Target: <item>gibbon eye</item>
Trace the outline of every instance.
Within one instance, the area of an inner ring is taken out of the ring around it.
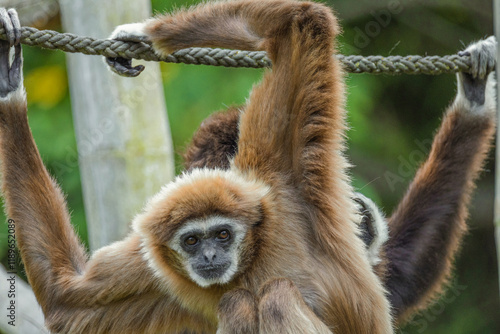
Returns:
[[[230,234],[229,233],[227,230],[224,230],[220,231],[217,237],[217,238],[221,240],[225,240],[228,239]]]
[[[191,246],[195,245],[198,241],[198,239],[196,237],[192,236],[189,237],[185,239],[185,244]]]

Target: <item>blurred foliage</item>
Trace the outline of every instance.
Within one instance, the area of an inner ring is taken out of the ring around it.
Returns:
[[[443,110],[453,98],[455,91],[455,79],[453,75],[433,76],[397,76],[349,75],[347,107],[349,111],[349,156],[355,166],[352,170],[354,184],[357,190],[372,198],[389,214],[397,203],[427,149],[422,147],[431,139],[440,121]],[[492,3],[488,0],[355,1],[328,0],[327,3],[336,9],[345,32],[339,39],[339,48],[342,53],[367,55],[452,54],[470,42],[493,33]],[[401,333],[500,333],[500,325],[497,272],[493,231],[493,153],[479,183],[471,209],[471,233],[467,236],[457,264],[456,276],[447,295],[428,310],[417,316],[403,329]],[[50,171],[58,180],[67,196],[74,223],[82,239],[86,242],[86,231],[79,172],[76,163],[76,148],[66,76],[64,53],[25,47],[25,81],[28,92],[30,125],[43,159]],[[262,70],[235,69],[169,64],[162,64],[163,79],[170,123],[176,152],[181,152],[198,126],[211,112],[244,103],[252,87],[262,75]],[[152,0],[155,13],[178,7],[191,5],[197,1],[167,0]],[[0,230],[0,258],[5,258],[6,227]],[[177,166],[180,171],[180,161],[177,155]]]
[[[67,76],[64,69],[57,65],[50,65],[34,69],[28,74],[24,80],[27,93],[30,97],[30,104],[36,104],[46,109],[54,108],[58,104],[66,97],[67,89]]]

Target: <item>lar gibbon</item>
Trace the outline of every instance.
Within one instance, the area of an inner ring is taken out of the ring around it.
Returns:
[[[383,283],[392,291],[391,278],[398,287],[410,288],[396,281],[408,273],[391,272],[391,263],[397,263],[400,257],[386,258],[388,276],[376,277],[357,229],[358,209],[346,170],[348,164],[343,154],[345,123],[343,74],[339,63],[332,55],[335,50],[334,39],[339,30],[336,20],[329,9],[321,4],[283,0],[261,1],[241,1],[209,3],[137,24],[119,27],[113,36],[118,38],[151,40],[157,52],[166,53],[188,46],[210,46],[267,51],[274,65],[253,90],[239,121],[236,152],[227,168],[192,168],[165,186],[133,221],[133,230],[125,239],[96,251],[89,259],[72,228],[63,195],[44,167],[28,126],[26,97],[22,83],[22,60],[18,37],[19,25],[14,12],[1,10],[0,18],[10,40],[0,43],[0,152],[3,191],[7,215],[16,221],[16,236],[28,278],[45,315],[49,330],[60,333],[173,333],[186,331],[206,333],[393,333],[391,311]],[[392,240],[404,241],[418,225],[440,224],[440,228],[425,228],[429,238],[451,239],[446,250],[453,254],[461,232],[470,190],[489,145],[494,129],[492,78],[485,76],[492,66],[475,60],[479,72],[459,77],[459,94],[447,113],[430,154],[396,214],[390,220]],[[443,268],[433,273],[447,273],[450,255],[441,262],[430,245],[424,256],[409,246],[396,245],[417,261],[425,256],[434,258]],[[108,59],[115,71],[134,76],[140,71],[126,59]],[[9,56],[12,45],[16,48],[12,64]],[[429,201],[442,203],[439,211]],[[390,238],[386,254],[392,254]]]

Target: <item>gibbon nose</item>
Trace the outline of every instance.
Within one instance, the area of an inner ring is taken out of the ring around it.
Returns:
[[[213,248],[208,248],[210,249],[205,249],[203,252],[204,258],[207,263],[213,263],[216,257],[216,250]]]

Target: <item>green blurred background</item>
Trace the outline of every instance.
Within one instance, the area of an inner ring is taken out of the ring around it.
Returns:
[[[355,74],[348,76],[349,144],[348,155],[355,166],[352,173],[356,189],[374,199],[388,215],[397,203],[426,152],[421,146],[427,146],[440,122],[443,110],[455,96],[455,79],[453,75],[429,76],[384,76]],[[344,54],[379,55],[442,55],[454,53],[472,41],[493,34],[492,2],[488,0],[356,1],[330,0],[326,2],[336,10],[345,30],[340,39],[340,51]],[[427,311],[415,317],[401,332],[408,333],[500,333],[500,309],[493,225],[494,175],[494,156],[492,151],[472,203],[469,223],[471,231],[465,240],[456,265],[455,277],[446,296]],[[25,63],[25,82],[28,92],[30,125],[45,164],[61,185],[66,195],[76,229],[85,243],[87,238],[79,172],[77,166],[68,168],[67,158],[76,148],[71,112],[65,58],[64,53],[24,47]],[[262,70],[244,69],[230,69],[191,65],[161,64],[168,112],[176,153],[181,152],[202,120],[212,112],[230,105],[243,103],[253,85],[262,76]],[[169,0],[153,0],[154,12],[160,12],[184,5],[191,5],[197,1]],[[53,18],[34,24],[39,28],[61,30],[60,21],[57,13]],[[0,229],[0,259],[5,263],[7,226]],[[177,154],[176,167],[180,170],[181,162]]]

